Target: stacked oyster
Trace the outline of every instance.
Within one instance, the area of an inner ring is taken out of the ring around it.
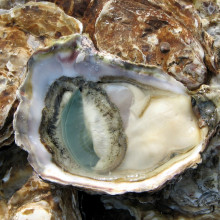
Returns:
[[[1,178],[1,183],[0,187],[1,191],[0,200],[0,217],[2,220],[15,219],[40,219],[38,218],[47,219],[81,219],[78,207],[77,192],[73,188],[60,186],[42,181],[33,171],[27,160],[27,153],[18,148],[15,144],[5,149],[1,149],[0,161],[2,165],[0,174]]]
[[[77,205],[74,201],[74,190],[61,188],[55,185],[45,183],[34,174],[32,168],[28,163],[26,154],[13,144],[14,139],[13,122],[13,115],[19,103],[17,99],[16,93],[26,76],[26,65],[29,58],[35,51],[48,45],[62,36],[66,36],[75,33],[80,33],[82,28],[81,23],[75,19],[66,15],[65,13],[53,4],[49,3],[29,3],[29,4],[18,6],[10,10],[2,10],[0,15],[1,37],[0,41],[1,49],[0,57],[1,61],[0,73],[1,77],[1,120],[0,118],[1,132],[0,144],[1,148],[1,175],[1,180],[0,213],[1,219],[19,219],[24,218],[33,219],[40,216],[45,219],[68,217],[76,215],[75,219],[81,219],[80,215],[77,211]],[[67,203],[65,200],[67,193],[69,198]]]
[[[50,3],[29,3],[2,13],[2,25],[10,35],[14,30],[24,34],[23,46],[14,45],[12,52],[25,48],[25,60],[20,56],[7,57],[6,72],[15,76],[10,82],[14,89],[9,94],[14,98],[5,106],[11,114],[4,111],[4,119],[9,125],[3,122],[2,130],[12,126],[12,115],[17,107],[14,117],[15,142],[28,153],[28,159],[37,174],[45,180],[64,185],[76,186],[83,189],[112,194],[121,194],[127,192],[157,191],[188,168],[196,168],[202,161],[202,153],[210,148],[209,143],[215,134],[219,121],[219,101],[218,76],[212,77],[219,72],[218,59],[218,41],[204,24],[202,9],[204,4],[195,3],[195,7],[188,1],[132,1],[113,1],[102,0],[98,1],[79,1],[76,5],[88,6],[86,10],[68,14],[80,17],[87,35],[81,35],[81,22],[68,16],[54,5]],[[169,191],[169,195],[179,208],[172,208],[172,201],[169,208],[178,211],[185,210],[185,205],[178,201],[178,183]],[[14,136],[11,128],[6,140]],[[43,11],[47,17],[47,22],[45,22]],[[25,13],[23,20],[19,13]],[[189,210],[189,214],[197,215]],[[123,200],[119,199],[124,208]],[[202,181],[196,181],[197,186]],[[15,95],[17,90],[18,101]],[[40,50],[31,55],[35,51],[40,48]],[[5,120],[9,116],[10,120]]]

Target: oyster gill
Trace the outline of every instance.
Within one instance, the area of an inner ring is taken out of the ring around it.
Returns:
[[[168,180],[188,167],[194,166],[201,161],[200,152],[205,149],[208,133],[208,126],[214,128],[215,120],[210,124],[207,117],[216,119],[215,104],[198,94],[193,95],[193,104],[196,114],[192,112],[191,97],[183,85],[164,73],[161,69],[151,66],[147,67],[137,66],[123,61],[111,55],[97,52],[90,41],[84,36],[74,35],[72,39],[57,44],[48,49],[37,52],[29,61],[27,78],[20,91],[19,95],[21,101],[15,116],[15,133],[16,143],[29,152],[29,160],[33,167],[43,178],[64,184],[70,184],[115,194],[130,191],[137,192],[156,189]]]

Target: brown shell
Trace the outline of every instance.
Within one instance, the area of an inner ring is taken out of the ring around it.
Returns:
[[[13,104],[11,109],[10,110],[6,119],[4,125],[1,130],[0,137],[0,147],[4,146],[8,146],[9,145],[14,141],[14,137],[13,122],[13,116],[16,110],[18,105],[18,101],[16,100]]]
[[[51,3],[32,3],[32,2],[20,7],[13,9],[13,13],[2,14],[0,17],[0,24],[4,25],[8,27],[16,27],[23,31],[25,31],[42,39],[46,38],[51,39],[57,39],[63,36],[69,35],[75,33],[79,33],[80,29],[79,25],[75,20],[75,19],[68,16],[61,10],[55,5]]]
[[[173,1],[135,1],[131,0],[123,1],[116,0],[112,1],[103,0],[101,1],[95,1],[91,2],[85,13],[83,21],[86,33],[89,33],[99,50],[103,50],[138,64],[148,64],[162,66],[164,70],[186,85],[190,89],[196,89],[207,80],[207,71],[204,60],[207,60],[208,66],[213,69],[209,61],[211,52],[206,50],[206,46],[202,48],[202,42],[205,40],[201,38],[202,32],[200,19],[195,10],[187,4],[180,4],[179,1],[171,0]],[[205,58],[203,54],[205,52]]]
[[[53,3],[54,3],[62,9],[63,9],[66,14],[69,15],[73,16],[77,18],[78,18],[82,17],[88,5],[91,0],[26,0],[25,3],[30,2],[38,2],[47,1]],[[1,0],[0,3],[0,8],[5,9],[10,9],[20,4],[24,4],[24,0]]]
[[[68,219],[81,219],[80,214],[78,210],[77,199],[77,194],[75,190],[70,187],[60,187],[56,185],[47,183],[40,179],[33,171],[33,169],[30,165],[27,160],[27,153],[19,148],[18,146],[14,145],[1,151],[0,158],[1,167],[0,174],[1,179],[0,190],[1,191],[0,198],[0,220],[17,219],[16,214],[22,214],[25,219],[32,219],[31,213],[32,215],[39,208],[49,215],[51,215],[51,219],[61,219],[65,217]]]
[[[0,211],[0,215],[1,219],[5,220],[10,219],[14,219],[18,216],[26,216],[27,220],[31,218],[30,215],[33,217],[35,211],[42,210],[46,213],[51,216],[51,219],[64,219],[62,218],[71,219],[75,219],[73,220],[81,219],[79,210],[77,209],[77,205],[75,201],[76,191],[71,188],[64,188],[60,187],[47,183],[42,180],[34,173],[29,179],[22,187],[22,188],[15,192],[8,202],[1,200],[0,203],[1,208]],[[35,218],[37,217],[35,213]]]

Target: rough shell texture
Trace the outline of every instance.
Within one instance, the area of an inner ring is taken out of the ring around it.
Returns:
[[[47,2],[43,2],[35,3],[31,2],[24,5],[16,7],[7,13],[1,15],[1,19],[0,24],[6,25],[10,27],[16,26],[20,28],[20,29],[38,37],[46,38],[46,43],[52,39],[58,39],[59,37],[81,32],[82,27],[80,22],[72,17],[67,15],[60,9],[54,4]]]
[[[54,219],[72,219],[77,220],[81,219],[77,203],[77,194],[75,190],[69,187],[62,188],[62,187],[44,182],[34,173],[32,168],[27,161],[27,153],[23,151],[15,145],[1,149],[0,155],[1,169],[0,176],[1,180],[0,191],[1,191],[0,198],[0,218],[3,220],[14,219],[22,219],[24,218],[30,220],[39,218],[47,220]]]
[[[219,171],[218,167],[219,157],[219,143],[217,143],[215,147],[211,147],[209,153],[208,161],[204,156],[204,164],[198,167],[199,175],[196,170],[188,172],[178,180],[179,184],[174,184],[164,192],[164,198],[172,196],[173,202],[168,204],[167,200],[162,204],[156,203],[156,210],[151,210],[152,204],[155,204],[154,201],[162,198],[157,194],[151,195],[141,194],[139,198],[134,198],[130,193],[127,198],[128,203],[122,201],[122,207],[129,206],[128,209],[137,219],[151,219],[155,218],[160,219],[178,219],[177,215],[181,219],[220,219],[218,200],[219,202],[219,180]],[[219,42],[219,28],[215,28],[216,24],[219,24],[219,19],[217,19],[219,12],[216,8],[216,3],[220,4],[219,1],[213,0],[200,0],[196,1],[188,0],[177,1],[180,2],[184,2],[187,4],[197,3],[196,7],[199,13],[204,20],[202,22],[206,30],[214,37],[216,42]],[[167,1],[173,9],[168,11],[176,18],[181,17],[185,19],[184,21],[189,28],[194,33],[198,31],[195,27],[191,19],[192,13],[185,14],[185,11],[192,10],[188,7],[184,11],[180,4],[178,8],[174,5],[174,1]],[[100,1],[93,0],[87,12],[87,14],[84,18],[86,25],[94,25],[94,21],[98,16],[99,10],[97,10],[98,7],[102,8],[104,0]],[[12,126],[10,122],[7,122],[2,129],[0,138],[3,138],[7,143],[11,143],[10,137],[11,139]],[[76,8],[72,2],[68,0],[61,1],[51,0],[57,2],[67,13],[71,14]],[[5,9],[8,9],[17,4],[27,2],[26,0],[12,0],[6,1],[2,0],[0,3],[1,9],[3,4]],[[120,201],[115,197],[115,203],[105,197],[107,210],[105,211],[110,217],[112,213],[108,210],[112,207],[120,207]],[[7,205],[2,199],[0,202],[0,215],[2,219],[5,217],[5,213],[7,213]],[[188,218],[177,213],[182,212],[193,213],[193,216]],[[8,188],[1,187],[1,190],[9,191],[12,187],[9,183]],[[165,1],[150,1],[162,6]],[[11,122],[12,115],[9,113],[6,120]],[[15,36],[19,37],[22,33],[18,31],[15,31]],[[169,49],[169,45],[162,45],[165,51]],[[10,166],[6,168],[1,167],[1,171],[4,170],[10,171]],[[1,178],[8,177],[7,173],[2,173]],[[95,200],[93,196],[89,202],[93,204]],[[11,153],[3,157],[6,159],[10,158]],[[43,39],[40,39],[39,44],[44,44]],[[83,13],[82,12],[85,8],[83,5],[83,8],[80,12],[80,17]],[[201,200],[197,198],[197,193],[201,196]],[[214,58],[219,62],[219,55]],[[129,219],[125,216],[121,215],[122,218]],[[13,36],[11,40],[16,42]],[[88,219],[90,219],[92,215],[88,215]],[[216,49],[216,53],[218,54],[219,49]],[[25,174],[23,169],[20,173]],[[203,215],[196,215],[198,214],[207,213]],[[210,48],[212,48],[212,43],[210,43]],[[95,210],[97,214],[100,210]],[[7,182],[2,184],[6,186]],[[166,215],[161,213],[170,213]],[[83,1],[74,1],[77,2],[85,2]],[[13,27],[14,31],[17,27]],[[9,111],[13,112],[13,108]],[[149,207],[145,205],[149,203]],[[21,177],[21,179],[25,178],[27,177]],[[177,191],[180,190],[182,194]],[[192,188],[187,185],[193,186]],[[16,103],[14,105],[16,109]],[[4,159],[4,165],[6,162]],[[7,133],[6,136],[3,134]],[[38,41],[34,38],[36,42]],[[10,132],[5,131],[10,130]]]
[[[77,220],[81,219],[80,213],[77,208],[75,193],[74,189],[67,188],[63,188],[43,182],[37,175],[33,175],[22,188],[15,193],[10,199],[7,204],[8,210],[4,213],[4,217],[1,219],[11,219],[15,220],[24,218],[29,220],[39,218],[48,220],[53,219],[70,219]]]
[[[99,50],[103,50],[119,56],[124,59],[137,63],[158,65],[163,67],[165,71],[172,75],[178,80],[184,83],[188,88],[193,89],[197,88],[207,80],[207,70],[204,61],[208,64],[209,69],[214,70],[213,56],[212,51],[209,50],[207,45],[212,40],[207,38],[207,43],[202,37],[202,28],[200,18],[192,8],[178,1],[125,1],[106,1],[104,0],[100,2],[94,1],[88,7],[84,17],[85,31],[89,33]],[[191,32],[195,30],[198,32]]]
[[[8,115],[6,119],[5,120],[3,127],[1,128],[0,141],[0,147],[3,146],[9,145],[14,141],[14,137],[13,122],[12,124],[13,120],[13,115],[16,110],[16,109],[18,105],[18,101],[15,101],[12,106],[9,112],[8,111]]]
[[[62,9],[63,9],[66,14],[72,16],[79,18],[83,16],[84,12],[86,9],[90,1],[91,0],[45,0],[45,1],[54,3]],[[18,5],[24,4],[28,2],[41,2],[44,0],[1,0],[0,3],[0,8],[5,9],[10,9]]]
[[[219,74],[220,72],[220,2],[215,0],[203,0],[199,1],[194,1],[195,8],[196,8],[201,18],[204,29],[213,37],[214,43],[212,47],[212,48],[215,53],[215,62],[216,68],[218,71]]]
[[[13,138],[12,131],[13,133],[12,122],[13,114],[17,104],[16,99],[16,91],[23,81],[25,77],[25,72],[26,64],[32,53],[38,49],[46,46],[49,44],[55,39],[68,35],[81,32],[81,24],[75,19],[65,15],[63,11],[51,3],[28,3],[28,4],[6,11],[2,14],[0,14],[0,28],[1,26],[0,35],[0,63],[0,128],[1,132],[0,145],[7,145],[13,142]]]

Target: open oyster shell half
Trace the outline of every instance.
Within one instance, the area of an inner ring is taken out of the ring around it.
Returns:
[[[205,148],[209,137],[213,132],[218,120],[217,102],[213,102],[202,90],[191,93],[180,83],[157,67],[151,66],[145,67],[132,64],[108,54],[97,52],[88,38],[77,34],[70,39],[65,39],[49,48],[39,51],[32,56],[28,64],[28,75],[19,93],[20,103],[16,113],[14,122],[16,143],[29,152],[29,161],[34,168],[42,178],[63,184],[70,184],[112,194],[118,194],[130,191],[138,192],[157,189],[169,180],[189,167],[193,167],[202,160],[200,154]]]

